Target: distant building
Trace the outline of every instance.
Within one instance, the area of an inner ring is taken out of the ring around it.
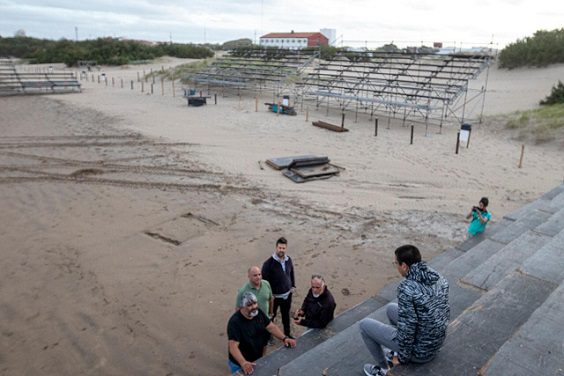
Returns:
[[[266,47],[273,47],[291,49],[295,50],[302,49],[307,47],[328,46],[329,42],[328,38],[320,32],[296,32],[292,31],[289,33],[270,33],[260,37],[260,45]]]
[[[328,39],[330,47],[331,46],[335,46],[336,44],[337,35],[336,34],[336,29],[326,28],[320,29],[320,31],[324,36],[326,36]]]

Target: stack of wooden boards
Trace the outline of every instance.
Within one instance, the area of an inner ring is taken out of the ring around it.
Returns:
[[[279,157],[266,160],[266,163],[273,168],[277,170],[283,170],[282,174],[296,183],[303,183],[309,181],[323,179],[327,179],[340,173],[340,168],[331,164],[329,158],[326,156],[302,155],[304,156]]]

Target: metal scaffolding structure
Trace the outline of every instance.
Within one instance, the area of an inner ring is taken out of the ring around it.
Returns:
[[[269,90],[275,95],[293,94],[295,103],[309,103],[317,108],[338,109],[343,112],[350,111],[367,113],[371,118],[377,114],[384,114],[390,120],[396,118],[404,122],[441,125],[448,119],[461,125],[469,117],[468,105],[481,99],[482,109],[485,98],[485,87],[474,91],[469,89],[469,81],[476,79],[482,71],[489,68],[493,56],[485,54],[473,55],[460,53],[447,55],[397,52],[339,52],[329,60],[321,60],[318,52],[293,50],[254,48],[230,54],[218,59],[204,70],[188,77],[189,82],[209,87],[256,91]]]
[[[360,53],[337,55],[332,61],[323,61],[301,81],[296,86],[296,91],[302,100],[314,101],[317,109],[325,104],[329,108],[369,113],[371,118],[376,113],[385,113],[389,120],[399,116],[403,121],[442,125],[447,116],[454,117],[457,123],[463,123],[467,104],[485,94],[485,89],[469,94],[468,84],[490,65],[490,55],[449,55],[381,52],[365,52]]]
[[[305,69],[312,64],[314,55],[310,52],[306,53],[294,50],[255,48],[243,50],[245,52],[236,52],[218,59],[205,69],[186,78],[191,83],[217,88],[227,88],[255,91],[270,90],[279,95],[284,91],[288,91],[304,74]]]

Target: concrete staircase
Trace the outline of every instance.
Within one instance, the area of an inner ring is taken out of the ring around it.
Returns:
[[[564,183],[531,203],[504,217],[499,222],[489,226],[485,234],[468,240],[430,261],[429,264],[450,280],[451,321],[444,346],[434,361],[423,365],[397,366],[392,371],[391,376],[449,376],[564,375],[564,249]],[[364,375],[362,365],[373,360],[362,342],[357,322],[367,316],[386,322],[383,306],[396,298],[397,282],[385,287],[375,296],[340,315],[324,330],[313,330],[300,337],[296,349],[280,348],[258,361],[254,375],[261,376],[284,375],[327,376]]]

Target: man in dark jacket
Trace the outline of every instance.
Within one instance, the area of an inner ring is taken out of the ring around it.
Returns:
[[[450,308],[448,302],[449,285],[446,279],[422,262],[420,252],[415,246],[405,245],[396,249],[394,262],[400,274],[405,278],[398,287],[398,304],[390,303],[387,307],[387,315],[391,325],[387,325],[372,319],[363,319],[359,325],[362,338],[377,363],[364,365],[364,371],[367,376],[383,376],[387,374],[389,367],[398,364],[405,364],[410,362],[425,363],[433,359],[445,340],[450,313]],[[385,356],[382,346],[388,347],[392,351]]]
[[[325,328],[329,322],[333,320],[336,305],[333,296],[326,286],[324,279],[321,275],[313,275],[311,279],[311,287],[300,309],[296,313],[294,321],[295,324],[305,326],[311,328]]]
[[[286,254],[287,250],[287,241],[283,236],[276,241],[276,249],[272,256],[267,259],[263,264],[262,269],[262,277],[270,283],[274,297],[273,308],[273,315],[272,320],[277,315],[278,307],[280,307],[281,316],[285,335],[291,338],[290,330],[290,314],[292,299],[292,293],[295,288],[294,268],[291,258]]]

